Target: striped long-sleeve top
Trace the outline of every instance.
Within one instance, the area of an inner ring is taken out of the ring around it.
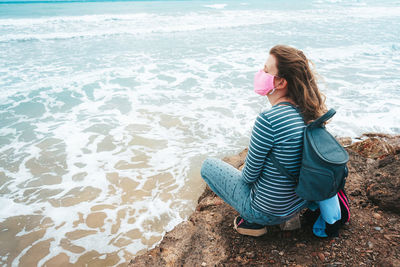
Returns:
[[[242,174],[244,181],[251,184],[251,195],[252,205],[255,210],[265,213],[277,216],[284,216],[289,215],[306,202],[295,194],[295,183],[289,178],[280,173],[267,154],[272,153],[289,172],[295,175],[299,174],[301,163],[303,144],[303,134],[305,126],[303,119],[297,110],[292,105],[275,105],[270,110],[260,113],[256,120],[253,128],[248,152]]]

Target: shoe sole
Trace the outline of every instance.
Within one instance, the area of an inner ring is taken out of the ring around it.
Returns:
[[[234,228],[239,234],[251,236],[258,237],[263,235],[267,233],[267,229],[268,228],[264,227],[260,229],[250,229],[238,228],[236,222],[236,216],[234,219]]]

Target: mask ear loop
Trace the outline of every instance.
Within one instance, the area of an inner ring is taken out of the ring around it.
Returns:
[[[271,92],[267,94],[271,95],[275,92],[276,88],[273,88]]]
[[[277,87],[273,88],[271,92],[267,94],[271,95],[275,92],[276,88]],[[275,77],[280,78],[279,76],[275,76]]]

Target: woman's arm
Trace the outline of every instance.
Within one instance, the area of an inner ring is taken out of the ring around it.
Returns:
[[[274,142],[274,133],[270,123],[268,119],[263,112],[257,118],[254,125],[251,136],[249,148],[247,156],[245,161],[245,165],[242,171],[242,175],[245,182],[249,183],[253,183],[257,180],[261,173],[265,159],[271,149]]]

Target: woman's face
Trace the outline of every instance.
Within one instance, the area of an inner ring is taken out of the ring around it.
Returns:
[[[264,70],[265,72],[275,76],[278,76],[278,70],[276,64],[276,60],[275,56],[271,55],[270,54],[264,66]]]
[[[281,79],[278,75],[278,71],[276,61],[277,63],[275,56],[270,54],[264,66],[264,70],[265,72],[275,76],[274,80],[274,84],[275,88],[278,86]]]

